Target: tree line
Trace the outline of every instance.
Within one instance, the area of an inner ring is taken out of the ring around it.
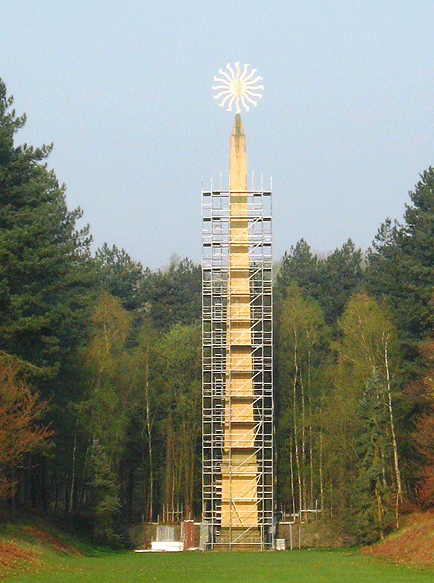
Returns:
[[[432,371],[433,367],[434,183],[434,168],[422,173],[406,207],[403,224],[388,219],[380,227],[371,248],[364,254],[350,241],[324,259],[317,259],[303,239],[284,256],[275,287],[276,382],[275,386],[276,408],[278,499],[282,505],[290,503],[293,514],[298,514],[317,505],[358,542],[372,542],[399,525],[401,511],[414,507],[431,507],[434,501],[434,423]]]
[[[201,268],[190,261],[173,258],[168,266],[151,272],[115,246],[104,245],[92,254],[90,227],[78,227],[82,209],[67,210],[64,189],[46,163],[53,146],[15,145],[15,134],[25,125],[25,116],[17,116],[4,83],[0,81],[0,502],[11,509],[43,510],[64,518],[99,541],[116,543],[125,524],[151,520],[182,507],[185,517],[201,516]],[[386,219],[370,249],[363,254],[350,240],[325,258],[318,258],[303,239],[282,257],[274,285],[276,506],[301,519],[315,508],[360,542],[372,542],[399,525],[401,513],[412,506],[429,507],[434,499],[433,319],[434,315],[434,169],[427,169],[411,194],[402,224]]]

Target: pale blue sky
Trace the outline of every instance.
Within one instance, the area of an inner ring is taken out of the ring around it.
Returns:
[[[430,1],[292,1],[267,3],[255,1],[86,0],[17,0],[0,3],[0,75],[15,98],[16,113],[27,112],[28,124],[18,135],[18,141],[37,145],[54,142],[54,151],[49,160],[60,182],[66,182],[68,207],[82,206],[97,246],[105,242],[124,248],[133,258],[154,269],[167,263],[172,253],[201,262],[201,183],[208,189],[211,177],[218,185],[228,172],[228,142],[234,116],[218,106],[212,95],[213,76],[229,62],[249,63],[261,73],[265,90],[257,108],[241,115],[248,142],[248,166],[257,181],[262,172],[265,188],[273,178],[274,256],[276,260],[302,237],[316,250],[327,251],[340,247],[350,236],[359,247],[366,250],[386,216],[401,220],[408,197],[423,170],[434,163],[434,2]]]

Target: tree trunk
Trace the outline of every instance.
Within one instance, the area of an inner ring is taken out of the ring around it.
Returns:
[[[72,456],[72,468],[71,485],[69,501],[69,506],[68,510],[70,514],[71,513],[73,509],[73,504],[75,492],[75,471],[76,457],[77,443],[77,439],[76,430],[74,433],[73,451]]]
[[[310,500],[309,502],[309,506],[313,507],[314,493],[314,481],[313,458],[313,439],[312,416],[312,397],[311,374],[311,346],[309,330],[307,331],[308,343],[307,384],[307,393],[309,412],[309,463],[310,481],[309,496]]]
[[[165,487],[165,500],[168,505],[170,509],[173,509],[174,487],[174,483],[172,461],[173,432],[172,431],[172,416],[170,410],[167,418],[166,441],[166,464]]]
[[[296,508],[295,505],[295,491],[294,474],[293,451],[293,446],[292,437],[290,437],[290,446],[289,453],[290,469],[291,489],[292,511],[293,517],[295,521]]]
[[[306,429],[305,406],[305,395],[304,384],[301,369],[299,376],[300,380],[301,400],[301,477],[300,475],[302,491],[303,495],[302,506],[306,511],[307,508],[307,494],[305,468],[306,470]]]
[[[319,469],[320,491],[320,498],[321,512],[325,511],[324,510],[324,498],[323,475],[323,437],[322,428],[321,426],[320,430],[319,463]]]
[[[297,333],[294,329],[294,369],[293,396],[293,404],[294,426],[294,437],[295,459],[295,463],[297,467],[298,496],[298,507],[300,515],[300,521],[301,519],[302,497],[302,488],[300,466],[300,457],[298,449],[298,434],[297,411],[297,389],[298,367],[297,344]]]
[[[389,420],[392,440],[393,455],[396,486],[395,517],[396,528],[399,528],[399,504],[402,498],[402,487],[400,474],[398,452],[394,424],[394,420],[392,404],[390,375],[388,353],[388,336],[387,334],[384,344],[384,357],[386,376],[387,397],[388,401]]]
[[[300,467],[300,463],[298,441],[297,407],[297,398],[296,391],[298,375],[298,369],[297,342],[297,333],[294,329],[294,367],[293,392],[293,426],[294,438],[295,458],[297,470],[298,492],[298,498],[300,519],[301,521],[302,497],[302,487]]]
[[[145,399],[146,421],[146,426],[148,445],[149,473],[148,496],[147,508],[146,509],[147,520],[152,522],[153,516],[153,462],[152,439],[152,427],[150,413],[149,384],[149,355],[147,351],[146,359],[145,380]]]

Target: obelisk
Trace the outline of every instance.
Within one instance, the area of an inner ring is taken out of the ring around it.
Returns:
[[[226,380],[224,422],[224,443],[222,465],[222,491],[221,524],[222,528],[242,528],[258,526],[257,491],[257,463],[255,455],[253,373],[251,327],[252,329],[249,251],[246,138],[240,116],[237,112],[230,138],[229,175],[229,253],[226,356]]]

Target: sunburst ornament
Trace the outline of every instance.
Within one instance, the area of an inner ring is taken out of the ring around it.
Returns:
[[[244,64],[242,74],[240,71],[240,63],[236,61],[235,66],[236,74],[229,62],[226,66],[227,72],[220,68],[219,73],[222,77],[214,76],[214,80],[220,84],[212,86],[212,90],[219,92],[213,96],[217,100],[221,100],[219,104],[221,107],[228,106],[226,111],[230,112],[235,103],[236,113],[241,113],[240,103],[247,112],[250,108],[248,103],[256,107],[258,99],[262,99],[262,95],[257,91],[264,90],[263,85],[257,83],[263,78],[256,74],[257,70],[253,69],[248,73],[249,64]]]

